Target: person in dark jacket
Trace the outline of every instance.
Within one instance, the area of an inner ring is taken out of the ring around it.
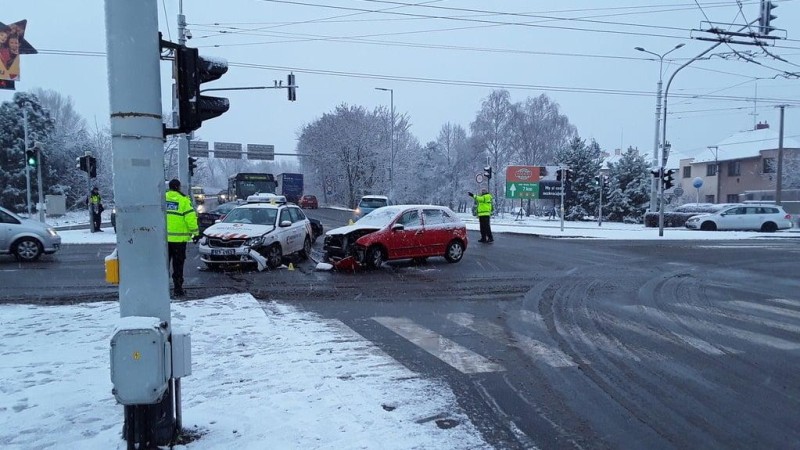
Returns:
[[[487,188],[482,188],[480,195],[474,195],[471,191],[467,194],[474,199],[476,204],[476,212],[479,219],[481,238],[478,242],[485,243],[489,243],[493,242],[493,235],[491,230],[490,219],[493,210],[492,197]]]
[[[92,191],[87,199],[87,203],[89,206],[92,220],[91,227],[91,232],[101,232],[101,216],[104,209],[101,196],[97,187],[93,187]]]
[[[190,240],[196,242],[199,237],[197,215],[188,197],[180,191],[181,185],[179,180],[173,179],[168,183],[169,189],[166,193],[166,225],[169,261],[172,267],[173,293],[176,297],[186,296],[183,287],[183,273],[187,244]]]

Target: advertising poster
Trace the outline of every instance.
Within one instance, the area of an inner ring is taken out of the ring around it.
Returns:
[[[16,81],[20,80],[20,55],[25,54],[33,54],[38,53],[25,39],[27,20],[23,20],[7,25],[0,21],[0,80],[11,81]],[[6,82],[2,84],[8,85]]]

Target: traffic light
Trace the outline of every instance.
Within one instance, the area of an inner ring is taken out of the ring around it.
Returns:
[[[557,181],[566,183],[570,181],[571,179],[572,174],[572,170],[567,168],[560,168],[557,170],[556,179]]]
[[[296,101],[296,94],[295,75],[291,72],[287,77],[288,96],[288,100],[291,101]]]
[[[175,46],[175,55],[177,78],[177,88],[179,112],[179,128],[167,131],[173,133],[188,133],[201,127],[203,121],[218,117],[229,110],[229,102],[228,98],[201,95],[202,84],[219,79],[228,69],[228,63],[224,59],[216,58],[205,58],[200,56],[197,49],[183,46]]]
[[[86,156],[87,160],[87,171],[89,175],[90,178],[96,178],[97,176],[97,167],[96,158],[92,156]]]
[[[772,20],[777,18],[777,16],[773,15],[772,12],[778,6],[773,4],[773,2],[769,0],[761,0],[759,22],[759,27],[761,35],[769,35],[770,32],[776,29],[770,25]]]
[[[189,173],[190,176],[194,176],[195,169],[197,168],[197,158],[195,157],[191,157],[191,155],[188,159],[188,163]]]
[[[26,150],[26,161],[28,166],[34,168],[37,166],[38,162],[38,156],[36,151],[34,150]]]
[[[652,170],[651,169],[651,174],[652,174],[654,178],[662,178],[663,168],[658,168],[660,169]]]
[[[484,177],[488,180],[490,180],[492,177],[492,169],[490,166],[486,166],[484,169]]]
[[[674,185],[674,173],[678,170],[674,169],[669,169],[664,171],[662,178],[663,188],[664,191],[671,189]]]

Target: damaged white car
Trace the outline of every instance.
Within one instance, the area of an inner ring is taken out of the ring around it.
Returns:
[[[199,242],[199,252],[201,260],[210,268],[220,268],[233,265],[257,265],[259,270],[279,268],[285,255],[296,254],[303,259],[309,258],[311,251],[313,238],[310,222],[299,207],[282,203],[248,203],[233,209],[220,221],[205,229]]]

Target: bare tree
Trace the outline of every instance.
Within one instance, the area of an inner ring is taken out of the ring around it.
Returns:
[[[470,126],[474,145],[489,157],[490,165],[494,171],[493,182],[493,191],[496,198],[499,183],[502,176],[500,169],[505,166],[512,157],[513,151],[511,144],[511,133],[513,112],[509,92],[505,90],[495,90],[482,102],[482,106],[477,116]]]

